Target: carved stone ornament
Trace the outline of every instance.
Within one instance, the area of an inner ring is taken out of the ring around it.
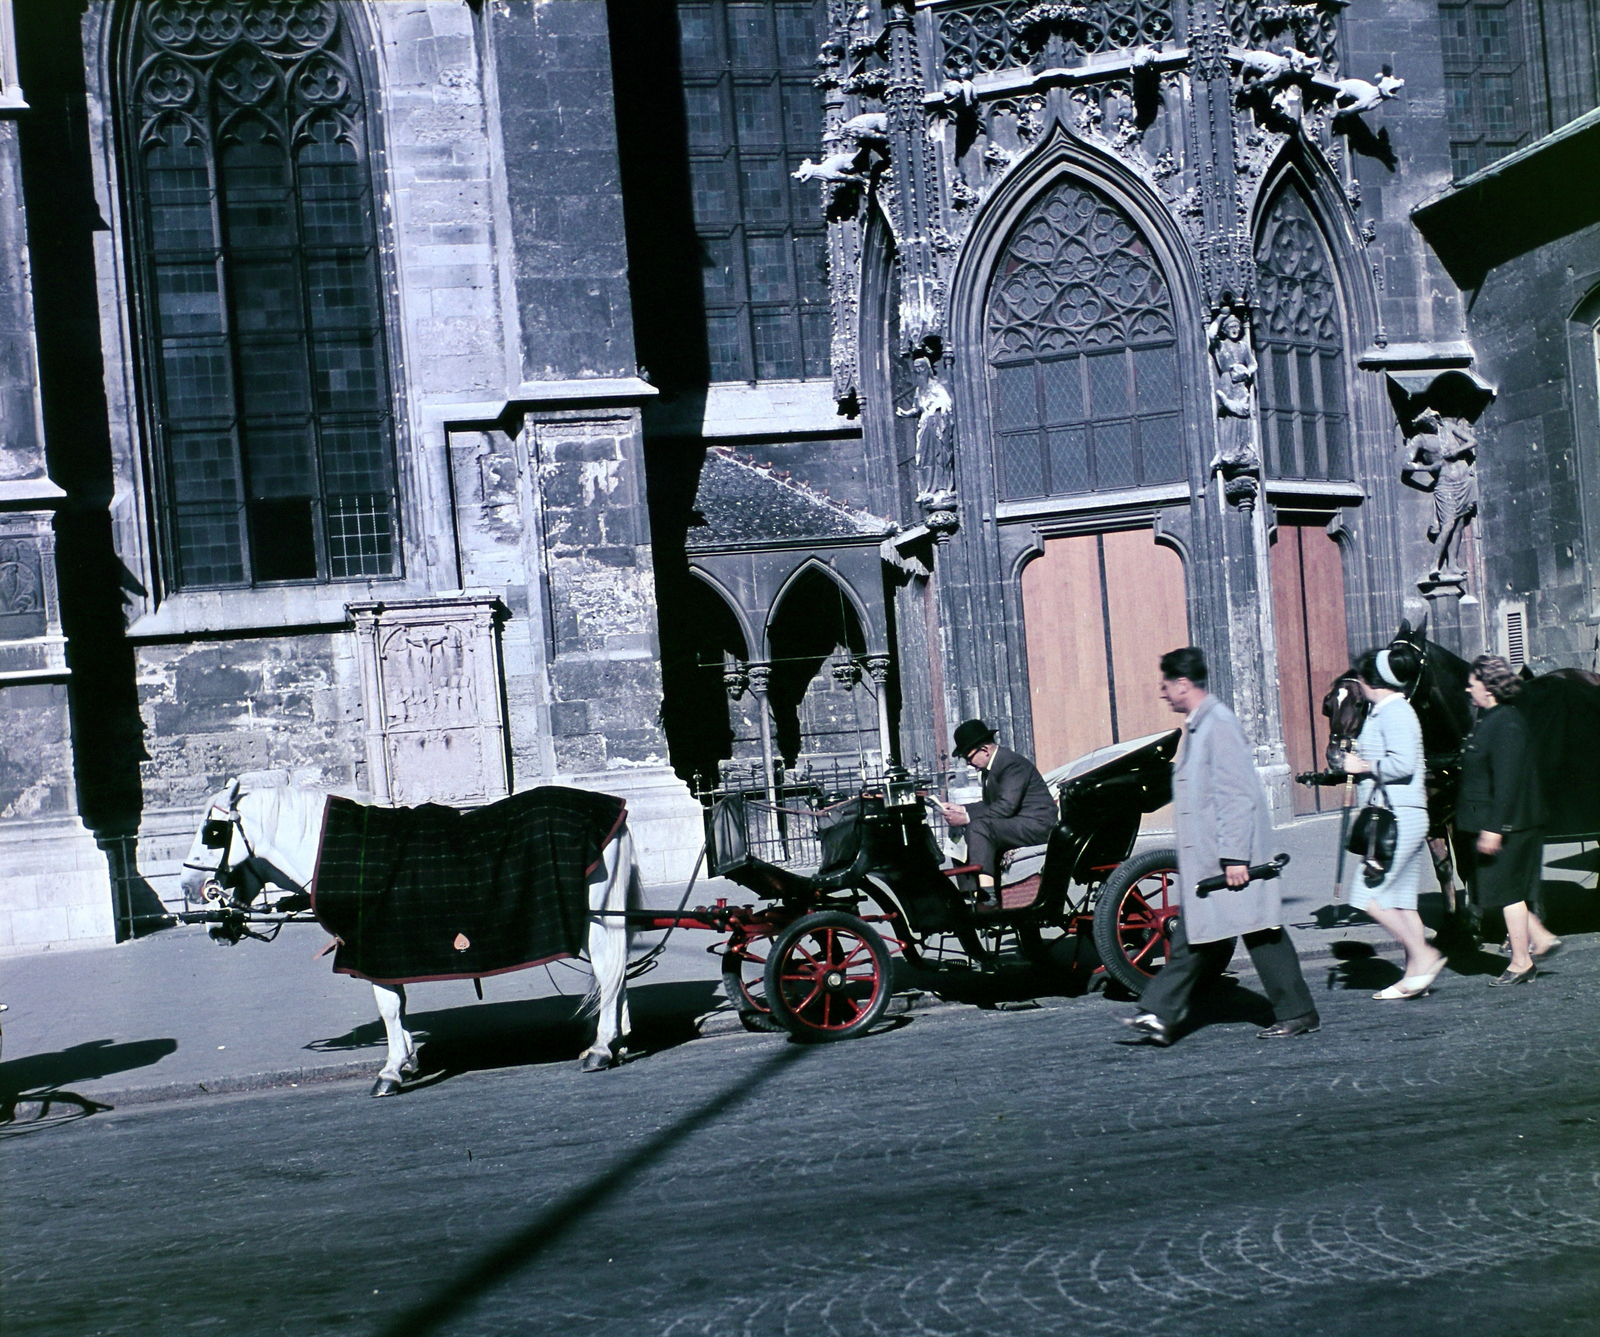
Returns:
[[[1214,398],[1217,417],[1217,448],[1210,470],[1223,476],[1226,496],[1242,504],[1247,496],[1253,503],[1261,462],[1255,438],[1257,359],[1252,346],[1248,321],[1234,309],[1223,309],[1208,328],[1208,347],[1213,376]],[[1234,486],[1247,479],[1250,486]]]
[[[746,665],[739,661],[731,659],[725,662],[722,675],[724,688],[730,700],[736,702],[742,698],[751,685],[751,676]]]
[[[66,676],[65,641],[61,623],[55,560],[55,536],[49,511],[0,512],[0,672],[5,681],[22,682],[34,677],[57,678]]]
[[[1415,418],[1411,440],[1412,454],[1403,470],[1403,481],[1433,495],[1433,519],[1426,536],[1434,546],[1430,568],[1420,584],[1460,584],[1467,576],[1458,551],[1468,522],[1477,514],[1480,496],[1475,466],[1477,443],[1475,435],[1464,419],[1443,417],[1436,409],[1427,408]]]
[[[509,793],[499,642],[500,604],[492,595],[470,594],[347,606],[356,627],[366,726],[368,785],[379,800],[406,806],[429,801],[468,806],[488,802]]]
[[[939,379],[937,366],[926,356],[914,358],[914,370],[917,380],[916,396],[911,407],[895,410],[897,417],[916,417],[916,464],[920,501],[945,497],[953,498],[955,490],[954,455],[954,435],[951,424],[953,400],[948,389]]]

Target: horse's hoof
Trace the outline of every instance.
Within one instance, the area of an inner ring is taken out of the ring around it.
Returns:
[[[371,1097],[378,1098],[392,1096],[399,1094],[401,1090],[401,1081],[380,1076],[375,1083],[370,1093]]]
[[[580,1070],[584,1072],[596,1072],[603,1071],[615,1066],[616,1060],[608,1054],[594,1051],[588,1051],[580,1059]]]

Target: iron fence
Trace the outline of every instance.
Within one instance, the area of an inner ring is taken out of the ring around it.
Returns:
[[[823,758],[803,761],[792,770],[777,764],[769,787],[760,761],[721,763],[718,786],[699,794],[708,811],[717,800],[736,795],[743,799],[747,825],[745,834],[747,853],[762,861],[798,870],[816,868],[822,862],[816,820],[824,810],[885,782],[883,771],[850,758]],[[948,831],[945,821],[930,811],[927,817],[936,839],[942,843]]]

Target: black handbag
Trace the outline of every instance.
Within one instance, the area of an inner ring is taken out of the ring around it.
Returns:
[[[1383,783],[1374,777],[1374,789],[1352,823],[1346,845],[1347,850],[1361,858],[1364,882],[1369,886],[1375,886],[1382,882],[1394,862],[1398,840],[1398,822]]]

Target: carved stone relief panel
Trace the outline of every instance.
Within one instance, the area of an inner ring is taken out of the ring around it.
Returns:
[[[465,594],[401,602],[350,604],[347,611],[356,623],[366,724],[368,785],[379,800],[408,805],[431,801],[467,805],[487,802],[509,793],[499,635],[500,602],[490,595]]]
[[[44,511],[0,513],[0,681],[18,681],[33,677],[64,677],[66,671],[54,558],[54,536],[51,513]]]

